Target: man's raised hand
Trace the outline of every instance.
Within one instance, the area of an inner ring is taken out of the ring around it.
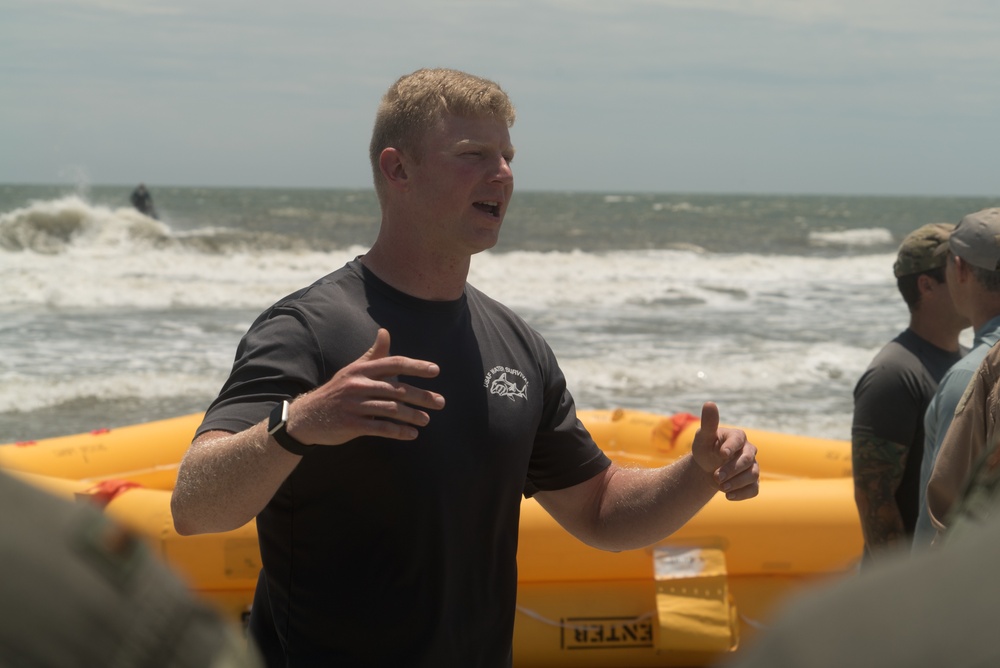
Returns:
[[[390,336],[387,330],[379,329],[373,346],[355,361],[342,369],[329,381],[315,390],[299,397],[291,404],[288,432],[301,443],[323,445],[339,445],[360,436],[373,436],[410,441],[418,436],[418,428],[428,424],[430,417],[426,410],[438,410],[444,407],[445,401],[442,395],[398,381],[399,376],[434,378],[441,372],[436,363],[399,356],[389,356]]]

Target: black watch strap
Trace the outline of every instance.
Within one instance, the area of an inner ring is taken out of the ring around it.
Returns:
[[[317,446],[304,444],[287,433],[287,426],[289,402],[285,400],[273,409],[269,417],[268,428],[268,432],[280,446],[292,453],[300,456],[304,456],[313,450]]]

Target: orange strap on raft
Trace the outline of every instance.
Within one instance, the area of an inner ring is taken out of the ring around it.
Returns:
[[[674,414],[672,416],[663,418],[655,428],[653,435],[653,440],[659,450],[666,452],[671,452],[677,447],[677,440],[684,429],[693,423],[699,422],[701,419],[690,413],[683,412]]]
[[[24,440],[14,442],[13,445],[19,447],[24,447],[38,445],[38,440]],[[91,431],[88,433],[91,435],[97,436],[111,433],[111,429],[107,428],[99,428]]]
[[[77,500],[87,500],[102,509],[106,507],[111,501],[121,494],[131,489],[142,487],[139,483],[115,479],[109,479],[98,483],[81,494],[77,494]]]
[[[681,432],[689,425],[694,422],[699,422],[700,418],[692,414],[684,412],[686,413],[677,413],[671,416],[670,420],[673,427],[673,435],[671,440],[674,442]]]

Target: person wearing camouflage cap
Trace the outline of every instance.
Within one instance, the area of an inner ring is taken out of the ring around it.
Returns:
[[[909,310],[909,326],[880,350],[855,385],[852,433],[852,453],[855,497],[865,541],[864,567],[891,547],[909,544],[917,519],[920,494],[919,481],[924,439],[923,416],[942,376],[966,351],[959,345],[959,334],[969,323],[957,314],[945,282],[945,267],[947,243],[953,224],[935,223],[920,227],[902,239],[893,267],[898,288]]]
[[[961,399],[991,347],[1000,340],[1000,208],[990,208],[965,215],[950,234],[946,247],[946,282],[957,311],[969,319],[975,333],[971,352],[946,373],[928,407],[925,419],[925,442],[921,472],[921,490],[923,494],[914,541],[914,549],[920,550],[930,544],[938,533],[947,527],[947,518],[970,472],[975,454],[971,443],[961,440],[949,440],[947,448],[943,445]]]
[[[906,236],[900,246],[893,266],[895,278],[927,272],[945,267],[948,238],[955,225],[944,223],[931,223],[923,226]]]

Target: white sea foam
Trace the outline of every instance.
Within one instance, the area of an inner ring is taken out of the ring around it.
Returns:
[[[126,369],[122,370],[106,369],[99,375],[73,375],[65,374],[41,377],[16,374],[4,374],[0,379],[0,412],[18,412],[22,413],[55,407],[81,401],[156,401],[189,394],[209,397],[219,389],[219,383],[216,377],[200,374],[153,372],[136,372]],[[0,437],[0,442],[7,442],[6,438]]]
[[[857,247],[879,246],[893,242],[893,235],[888,229],[880,228],[857,229],[830,231],[810,231],[809,240],[812,245],[819,246],[834,246]]]
[[[783,294],[792,299],[803,297],[807,285],[821,286],[836,283],[848,287],[890,283],[885,267],[891,267],[891,256],[873,255],[830,258],[697,253],[689,251],[655,250],[597,253],[569,252],[484,254],[474,259],[469,281],[506,303],[538,308],[559,305],[579,304],[593,308],[635,306],[657,303],[669,304],[689,301],[712,304],[721,307],[746,305],[751,297]]]
[[[168,243],[172,236],[167,226],[142,214],[131,208],[113,208],[90,204],[76,194],[54,200],[37,202],[0,215],[0,249],[11,251],[30,251],[43,254],[58,254],[72,247],[98,248],[103,249],[148,247]]]
[[[753,427],[846,438],[849,433],[852,385],[878,347],[906,325],[906,312],[891,277],[892,253],[787,254],[721,253],[686,246],[672,249],[538,252],[522,250],[484,253],[473,258],[470,282],[516,310],[545,335],[557,354],[580,408],[627,407],[658,412],[699,411],[703,400],[718,400],[725,420]],[[207,404],[226,376],[239,337],[257,313],[281,297],[334,270],[365,250],[362,246],[319,252],[278,233],[201,227],[180,232],[129,209],[93,205],[75,196],[31,204],[0,216],[0,415],[63,410],[63,406],[122,401],[169,405],[173,396],[200,397]],[[856,248],[885,244],[888,231],[874,228],[849,232],[820,232],[811,237],[812,244]],[[291,206],[269,210],[270,215],[288,221],[308,219],[308,210]]]
[[[804,298],[804,285],[836,282],[844,286],[887,285],[885,266],[891,266],[891,257],[876,256],[825,258],[784,256],[728,255],[669,250],[596,253],[570,252],[538,252],[485,253],[474,258],[469,281],[496,298],[515,307],[541,309],[555,306],[623,309],[705,302],[723,310],[750,308],[757,299],[783,295],[790,301]],[[31,251],[2,252],[0,306],[35,305],[57,308],[137,307],[264,307],[278,298],[321,277],[366,250],[362,246],[325,252],[259,250],[208,254],[172,243],[160,248],[124,240],[115,244],[71,244],[56,254]]]
[[[326,253],[235,253],[224,255],[207,255],[182,249],[114,251],[103,246],[98,250],[76,247],[54,256],[28,252],[4,254],[0,280],[7,288],[0,295],[0,305],[42,305],[53,308],[139,307],[147,308],[224,306],[228,308],[263,307],[284,295],[313,281],[363,251],[355,249]]]

